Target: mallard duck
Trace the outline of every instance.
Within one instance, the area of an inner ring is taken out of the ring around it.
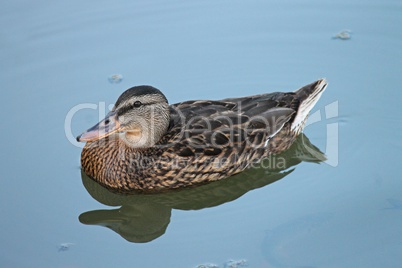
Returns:
[[[82,151],[81,158],[82,169],[90,177],[100,184],[112,191],[123,193],[143,192],[147,193],[158,192],[197,185],[222,179],[242,171],[252,166],[271,154],[277,154],[289,148],[302,130],[309,112],[319,99],[327,84],[324,78],[292,92],[284,93],[278,92],[238,98],[230,98],[216,101],[210,100],[187,101],[169,105],[166,97],[161,91],[151,86],[135,86],[125,91],[118,99],[113,108],[103,120],[77,137],[78,141],[87,142]]]

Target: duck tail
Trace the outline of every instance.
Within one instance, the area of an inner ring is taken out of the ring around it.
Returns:
[[[295,91],[295,98],[300,100],[300,104],[297,110],[296,115],[292,123],[291,128],[292,132],[300,133],[303,128],[309,113],[314,106],[320,98],[325,89],[327,85],[327,81],[324,78],[305,86]]]

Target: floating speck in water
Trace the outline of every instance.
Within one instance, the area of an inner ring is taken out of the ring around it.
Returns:
[[[352,31],[348,30],[344,30],[338,33],[334,36],[333,35],[333,39],[336,39],[347,40],[351,38]]]
[[[230,260],[224,264],[224,268],[235,268],[244,267],[248,265],[247,262],[247,260],[243,259],[239,260]]]
[[[112,75],[108,78],[108,79],[110,83],[115,84],[120,83],[122,81],[123,77],[121,74],[114,74]]]
[[[247,261],[244,259],[240,259],[242,260],[230,260],[223,264],[223,268],[238,268],[248,266]],[[201,264],[195,267],[198,268],[219,268],[220,266],[215,264],[209,263],[205,263],[207,264]]]
[[[215,264],[209,263],[205,264],[201,264],[196,267],[197,268],[219,268],[219,266]]]
[[[61,251],[65,251],[69,250],[69,248],[75,244],[72,243],[61,243],[58,248],[59,253]]]

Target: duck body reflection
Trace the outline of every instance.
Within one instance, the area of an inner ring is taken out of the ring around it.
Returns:
[[[166,98],[158,89],[148,86],[133,87],[124,92],[118,99],[113,109],[102,121],[79,136],[77,140],[87,142],[82,152],[81,159],[82,170],[93,180],[112,191],[122,193],[158,193],[173,189],[180,189],[224,179],[259,164],[263,160],[287,150],[302,131],[309,112],[318,100],[328,84],[322,79],[293,92],[283,93],[279,92],[217,101],[190,101],[169,105]]]
[[[103,226],[115,231],[128,241],[138,243],[150,242],[164,234],[169,224],[172,209],[189,210],[197,210],[217,206],[235,200],[249,191],[268,185],[283,178],[294,171],[294,167],[302,162],[318,163],[326,159],[323,153],[311,143],[304,134],[300,134],[288,150],[280,154],[267,158],[267,162],[226,179],[195,187],[151,195],[143,194],[133,194],[129,195],[118,193],[113,193],[100,185],[90,178],[83,172],[81,173],[84,186],[93,198],[104,205],[121,207],[117,209],[89,211],[81,214],[79,220],[85,224]]]

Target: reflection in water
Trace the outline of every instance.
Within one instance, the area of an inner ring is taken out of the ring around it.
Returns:
[[[267,185],[284,177],[294,170],[289,168],[304,161],[318,163],[325,160],[325,157],[302,133],[287,152],[274,156],[260,166],[243,172],[226,179],[197,187],[158,194],[147,195],[143,194],[129,195],[124,195],[112,193],[98,184],[81,172],[83,183],[90,195],[99,202],[111,206],[122,206],[118,209],[110,210],[98,210],[86,212],[80,215],[79,220],[85,224],[105,226],[115,231],[128,241],[137,243],[148,242],[164,234],[169,223],[172,209],[189,210],[195,210],[215,206],[235,200],[249,191]],[[273,163],[281,163],[276,165]]]

